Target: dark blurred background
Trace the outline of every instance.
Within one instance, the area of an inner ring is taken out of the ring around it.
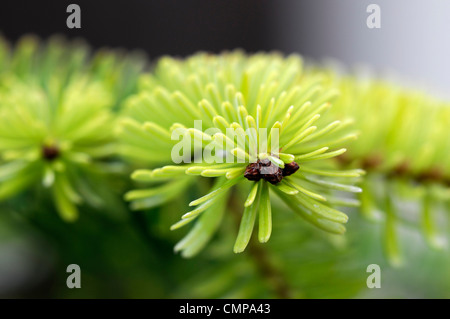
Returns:
[[[15,40],[25,33],[33,33],[46,37],[55,33],[63,34],[69,37],[82,37],[95,47],[110,46],[131,49],[143,49],[152,57],[159,56],[164,54],[181,55],[191,54],[199,50],[217,51],[239,47],[250,51],[270,49],[269,28],[268,20],[270,20],[269,1],[249,0],[205,1],[201,0],[183,1],[178,0],[154,1],[130,0],[109,1],[103,0],[92,1],[86,0],[69,1],[55,0],[46,0],[42,1],[30,1],[8,2],[3,4],[0,13],[0,26],[6,37]],[[82,29],[67,29],[66,24],[67,14],[66,9],[70,3],[77,3],[81,8]]]
[[[145,50],[152,59],[165,54],[186,56],[200,50],[219,52],[226,49],[242,48],[251,52],[262,50],[278,50],[286,53],[297,52],[315,59],[333,58],[347,66],[362,65],[372,67],[384,76],[399,78],[404,83],[427,90],[434,94],[450,99],[450,18],[450,1],[436,0],[376,0],[187,0],[118,0],[114,1],[98,0],[53,0],[27,1],[3,1],[0,10],[0,30],[9,40],[16,40],[25,33],[33,33],[45,38],[56,33],[65,35],[70,38],[82,37],[96,48],[106,46]],[[67,15],[66,9],[71,2],[81,6],[81,29],[67,29],[66,24]],[[366,24],[368,4],[379,4],[381,11],[381,29],[369,29]]]

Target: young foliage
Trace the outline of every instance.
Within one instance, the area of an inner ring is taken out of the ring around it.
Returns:
[[[117,170],[117,163],[108,163],[116,152],[116,135],[117,115],[114,109],[125,95],[133,91],[143,62],[129,58],[121,59],[120,55],[103,51],[90,58],[88,49],[79,43],[66,43],[60,39],[54,38],[44,45],[40,45],[37,39],[25,36],[12,51],[2,39],[0,49],[0,200],[8,199],[28,188],[41,184],[48,190],[62,218],[68,221],[74,221],[78,216],[77,206],[85,202],[97,207],[105,203],[100,196],[96,196],[92,184],[98,177]]]
[[[217,207],[227,206],[224,200],[238,184],[246,184],[250,189],[247,199],[240,209],[243,213],[234,252],[242,252],[247,246],[257,219],[259,241],[263,243],[269,240],[272,230],[272,213],[271,196],[278,196],[307,221],[327,231],[341,234],[345,231],[346,215],[333,207],[333,200],[339,201],[340,205],[354,202],[336,199],[332,196],[336,188],[345,191],[360,192],[360,188],[342,183],[354,183],[364,172],[358,169],[338,170],[329,159],[343,154],[347,149],[341,147],[357,135],[346,131],[348,121],[339,121],[325,114],[338,94],[336,90],[323,88],[320,77],[302,73],[302,59],[295,55],[285,58],[276,54],[246,55],[239,51],[218,55],[198,54],[183,60],[164,57],[157,64],[153,73],[142,78],[140,92],[127,101],[125,111],[127,119],[121,122],[122,154],[148,165],[164,165],[152,170],[139,169],[132,176],[135,180],[173,183],[191,177],[184,188],[159,186],[159,191],[131,191],[125,198],[134,201],[147,201],[154,207],[152,198],[173,198],[194,182],[196,176],[215,179],[215,183],[210,192],[189,204],[193,209],[184,214],[179,222],[171,227],[176,229],[198,219],[196,225],[176,249],[181,250],[184,256],[191,256],[207,243],[204,235],[208,227],[208,239],[217,227],[222,213]],[[193,157],[189,156],[177,165],[171,165],[171,152],[178,141],[171,138],[175,132],[189,140]],[[271,148],[274,139],[280,139],[276,149]],[[201,120],[202,128],[196,128],[195,120]],[[227,129],[233,129],[235,135],[230,138]],[[226,211],[234,210],[228,204]],[[212,213],[217,219],[211,222]]]
[[[441,249],[446,246],[448,239],[448,228],[446,224],[448,220],[450,197],[450,104],[436,99],[419,92],[398,87],[390,83],[347,76],[340,78],[335,74],[328,72],[329,85],[340,89],[342,96],[335,104],[332,111],[335,116],[352,116],[361,137],[348,145],[349,151],[338,157],[340,167],[345,170],[354,167],[362,167],[368,174],[362,184],[363,191],[360,195],[361,213],[369,219],[381,222],[385,228],[384,248],[393,266],[402,264],[399,229],[407,225],[422,231],[425,240],[432,248]],[[328,74],[323,70],[316,70],[311,73]]]

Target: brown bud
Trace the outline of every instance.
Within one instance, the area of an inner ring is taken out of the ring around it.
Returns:
[[[272,184],[276,184],[280,182],[283,177],[283,173],[281,168],[274,164],[268,159],[260,160],[259,159],[256,163],[252,163],[247,166],[244,176],[249,180],[258,181],[262,178]]]
[[[292,163],[286,163],[285,166],[282,171],[283,175],[284,176],[288,176],[293,174],[299,169],[299,165],[295,162],[290,162]]]
[[[272,184],[276,184],[280,182],[283,178],[282,171],[281,169],[277,167],[277,170],[272,174],[268,174],[262,175],[264,179]],[[275,166],[277,165],[272,165]]]
[[[256,163],[252,163],[248,165],[244,173],[244,177],[252,181],[258,181],[262,178],[261,177],[259,170],[259,164],[258,162]]]
[[[45,160],[49,161],[53,161],[54,159],[58,158],[60,154],[60,150],[55,146],[51,146],[51,145],[49,146],[43,146],[42,149],[42,156]]]

